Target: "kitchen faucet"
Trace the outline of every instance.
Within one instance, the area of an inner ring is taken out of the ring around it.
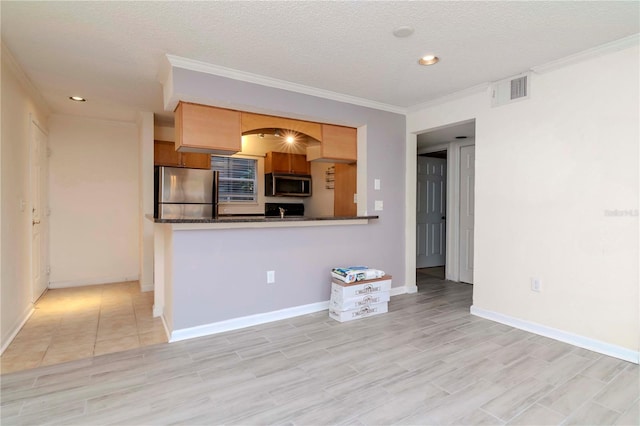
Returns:
[[[285,210],[286,211],[283,207],[279,207],[280,214],[280,218],[283,219],[285,214]]]

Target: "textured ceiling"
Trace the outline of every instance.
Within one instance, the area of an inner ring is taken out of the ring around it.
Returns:
[[[162,89],[157,77],[165,53],[404,108],[416,105],[479,84],[504,78],[557,59],[640,32],[640,3],[635,1],[619,2],[540,2],[452,2],[362,2],[279,2],[271,1],[239,2],[21,2],[1,1],[2,39],[54,112],[132,120],[137,109],[168,115],[163,111]],[[418,67],[417,59],[428,52],[438,55],[442,61],[434,67]],[[392,36],[393,29],[403,25],[414,26],[415,34],[403,39]],[[89,99],[84,105],[72,104],[66,97],[77,93]]]

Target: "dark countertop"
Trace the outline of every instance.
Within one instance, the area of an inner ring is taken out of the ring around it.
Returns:
[[[267,223],[290,222],[328,221],[334,220],[338,220],[377,219],[380,217],[376,215],[364,216],[334,217],[332,216],[310,217],[287,217],[283,218],[277,217],[266,217],[262,215],[222,215],[215,219],[211,218],[193,219],[195,218],[179,219],[161,219],[155,218],[151,215],[146,215],[146,218],[158,223],[216,223],[220,224],[231,223]]]

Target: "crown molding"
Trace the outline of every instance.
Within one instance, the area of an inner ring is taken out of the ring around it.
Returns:
[[[588,49],[566,57],[537,66],[531,68],[532,71],[539,74],[543,74],[560,68],[584,61],[590,59],[599,57],[607,54],[616,52],[640,44],[640,34],[637,33],[630,36],[620,39],[592,48]]]
[[[39,90],[29,78],[11,51],[4,42],[1,42],[0,47],[0,57],[2,62],[7,64],[21,85],[25,88],[27,92],[33,99],[36,105],[44,112],[45,116],[51,115],[51,109]]]
[[[167,53],[166,57],[171,67],[184,69],[204,73],[275,88],[322,98],[356,105],[399,114],[406,115],[407,111],[406,108],[330,91],[290,82],[260,75],[238,70],[215,65],[204,62],[168,54]],[[166,80],[167,73],[166,70],[158,77],[162,80]]]
[[[414,112],[422,110],[426,108],[436,106],[482,92],[486,92],[490,88],[490,83],[481,83],[481,84],[474,86],[449,94],[443,96],[435,99],[418,104],[412,106],[408,108],[407,112]]]

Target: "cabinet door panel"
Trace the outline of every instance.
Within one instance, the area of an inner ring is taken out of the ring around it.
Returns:
[[[353,216],[357,216],[357,205],[354,201],[354,194],[356,194],[357,188],[357,164],[335,164],[334,187],[334,216],[338,217]]]
[[[323,134],[321,148],[323,158],[331,159],[357,161],[357,130],[353,128],[323,124],[322,127]]]
[[[154,165],[170,166],[174,166],[176,167],[181,166],[181,158],[180,153],[175,150],[175,145],[173,142],[163,141],[154,141]]]
[[[308,161],[307,163],[306,155],[294,154],[290,154],[290,164],[291,172],[297,174],[310,174],[310,167]]]
[[[267,152],[265,158],[265,173],[289,173],[289,159],[288,154],[284,153],[276,152]]]
[[[229,153],[234,153],[241,150],[241,112],[202,105],[180,102],[175,112],[176,134],[176,143],[179,149],[186,151],[191,150],[205,150],[210,152]]]
[[[182,162],[184,166],[189,168],[210,169],[211,167],[211,154],[199,153],[183,152],[185,153],[181,153],[182,157]]]

